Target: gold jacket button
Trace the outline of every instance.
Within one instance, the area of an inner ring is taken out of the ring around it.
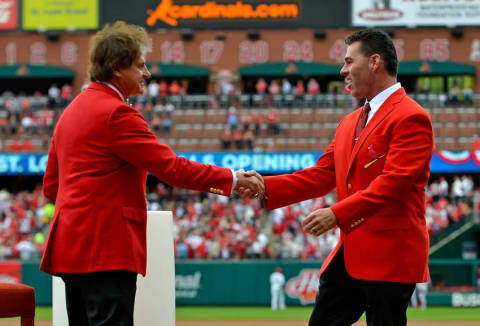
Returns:
[[[352,189],[352,185],[349,183],[348,185],[347,183],[347,188],[350,189]]]

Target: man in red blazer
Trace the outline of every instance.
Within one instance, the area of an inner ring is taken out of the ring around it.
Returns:
[[[40,268],[45,272],[63,277],[66,288],[67,311],[70,325],[133,325],[133,313],[137,274],[146,275],[146,181],[147,171],[172,186],[229,196],[235,187],[248,187],[255,193],[262,197],[264,189],[262,179],[245,177],[243,171],[233,172],[229,169],[196,163],[177,156],[169,147],[159,142],[140,113],[126,103],[128,96],[144,93],[145,80],[151,76],[145,65],[145,54],[151,47],[147,33],[140,27],[118,22],[107,26],[92,38],[90,53],[90,85],[65,110],[58,122],[53,135],[44,182],[44,192],[47,198],[55,201],[56,207]]]
[[[366,30],[353,33],[346,38],[347,50],[341,74],[345,78],[352,95],[357,98],[366,98],[368,104],[346,116],[338,125],[334,139],[315,166],[289,175],[265,177],[267,209],[273,209],[312,198],[323,196],[336,188],[338,202],[329,208],[313,211],[303,222],[304,230],[316,237],[337,225],[341,230],[339,243],[322,265],[319,291],[309,325],[351,325],[366,311],[367,325],[406,325],[406,309],[416,283],[429,280],[428,253],[429,243],[425,220],[425,198],[424,189],[429,177],[429,167],[433,149],[433,136],[431,119],[422,107],[407,96],[404,90],[396,80],[397,60],[395,49],[390,37],[385,32],[374,30]]]

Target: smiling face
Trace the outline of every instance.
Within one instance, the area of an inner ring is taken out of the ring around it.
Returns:
[[[372,98],[371,94],[373,90],[374,81],[375,77],[373,71],[374,60],[373,56],[367,57],[361,50],[361,42],[357,41],[348,46],[344,60],[344,64],[341,70],[340,74],[345,77],[346,83],[346,87],[351,91],[351,95],[356,98],[365,98],[370,99]]]
[[[143,94],[146,88],[146,79],[150,78],[151,75],[146,66],[145,57],[143,53],[133,61],[131,66],[124,68],[120,68],[114,72],[114,78],[112,82],[120,91],[124,95],[125,99],[131,96]]]

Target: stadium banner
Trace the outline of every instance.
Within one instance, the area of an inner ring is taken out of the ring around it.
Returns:
[[[269,304],[271,299],[270,284],[270,276],[274,271],[276,267],[281,267],[285,276],[285,297],[287,305],[304,305],[313,303],[317,293],[319,282],[319,276],[318,272],[321,265],[321,261],[288,261],[266,260],[257,261],[253,260],[201,262],[195,261],[176,261],[175,268],[175,288],[177,305],[224,305],[262,305]]]
[[[0,30],[13,30],[17,29],[18,25],[18,9],[17,0],[2,0],[0,3]]]
[[[269,277],[276,267],[281,267],[285,278],[285,294],[287,306],[313,304],[318,290],[318,273],[322,262],[314,260],[253,260],[223,260],[175,260],[175,283],[176,305],[269,305],[271,297]],[[476,270],[480,263],[480,259],[461,260],[457,259],[430,259],[430,267],[443,265],[441,270],[433,269],[433,274],[442,273],[442,283],[432,275],[432,288],[427,298],[428,305],[436,305],[460,307],[480,307],[480,293],[475,290],[476,284]],[[39,262],[22,262],[21,267],[22,283],[35,287],[37,304],[42,305],[52,305],[52,276],[39,271]],[[454,273],[455,267],[461,266],[461,269]],[[445,269],[449,272],[443,276]]]
[[[371,1],[357,0],[352,0],[352,25],[356,27],[361,26],[424,26],[478,26],[480,19],[480,0],[444,0],[440,1],[436,0],[375,0]]]
[[[179,152],[178,155],[197,162],[230,168],[234,170],[240,169],[251,170],[255,170],[262,174],[276,174],[289,173],[314,166],[322,152],[284,152],[268,153],[234,152]],[[480,173],[480,151],[471,152],[469,151],[440,151],[433,154],[431,162],[431,173]],[[0,156],[0,175],[43,175],[45,171],[48,155],[42,154],[2,153]]]
[[[22,0],[22,26],[23,30],[38,30],[42,31],[47,30],[84,30],[97,29],[99,26],[99,0],[78,0],[74,1],[66,0],[49,1],[41,0]]]
[[[102,0],[102,23],[110,22],[116,20],[123,20],[143,26],[150,29],[165,29],[180,28],[203,29],[279,29],[312,28],[336,28],[349,26],[348,13],[348,1],[322,0],[212,0],[136,0],[133,7],[129,1]]]

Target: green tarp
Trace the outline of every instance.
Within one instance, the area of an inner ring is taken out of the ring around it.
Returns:
[[[74,71],[71,69],[50,65],[44,65],[22,64],[16,64],[12,65],[0,65],[0,78],[8,79],[29,78],[74,78]]]
[[[147,66],[151,73],[153,78],[167,78],[198,77],[208,77],[210,73],[209,69],[202,67],[192,65],[180,64],[153,63],[152,63],[148,63]]]
[[[401,75],[474,75],[476,72],[476,68],[475,66],[462,63],[447,61],[443,62],[433,61],[423,61],[419,60],[417,61],[405,61],[399,63],[399,69],[398,74]]]
[[[259,64],[240,67],[238,71],[239,75],[243,77],[253,76],[272,77],[295,76],[308,76],[331,75],[339,76],[340,72],[341,66],[337,65],[315,62],[310,63],[300,62],[273,62],[269,63]]]

